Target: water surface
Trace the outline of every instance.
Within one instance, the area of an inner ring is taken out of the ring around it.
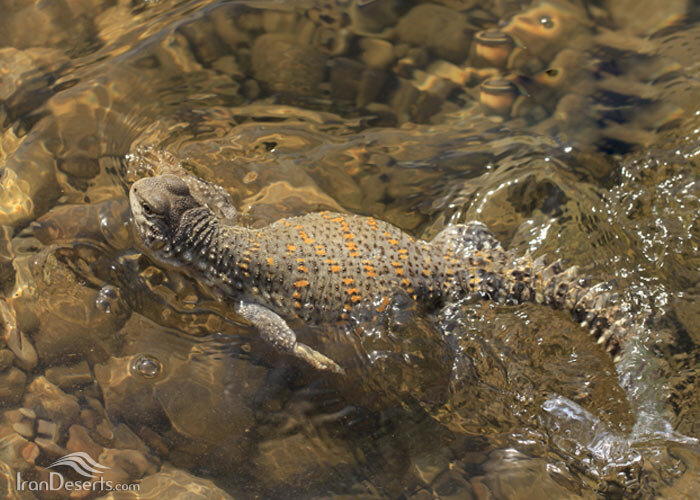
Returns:
[[[693,498],[700,489],[700,402],[698,398],[700,343],[700,79],[698,7],[692,2],[565,1],[532,3],[519,0],[407,2],[372,0],[269,2],[91,0],[83,2],[1,2],[0,39],[0,315],[4,329],[0,361],[0,483],[8,498],[545,498]],[[534,305],[506,306],[469,299],[432,313],[399,298],[379,320],[299,328],[299,337],[347,368],[344,379],[319,374],[267,347],[252,330],[185,276],[158,267],[137,251],[130,229],[126,193],[131,182],[174,166],[226,187],[250,226],[323,208],[368,215],[391,222],[417,237],[429,238],[448,225],[475,219],[487,224],[508,249],[559,259],[618,292],[636,327],[633,353],[616,366],[567,314]],[[108,469],[98,476],[117,484],[138,484],[138,491],[31,492],[19,482],[47,480],[54,469],[70,480],[85,479],[72,470],[46,467],[69,452],[84,452]]]

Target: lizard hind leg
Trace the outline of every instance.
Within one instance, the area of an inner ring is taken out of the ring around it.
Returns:
[[[236,313],[250,322],[257,328],[262,338],[280,351],[285,352],[305,361],[316,369],[329,371],[340,374],[345,374],[344,370],[330,358],[302,343],[297,342],[296,335],[283,318],[271,310],[258,304],[241,302],[236,307]]]
[[[501,244],[483,222],[471,221],[464,224],[451,225],[445,228],[441,231],[431,240],[431,244],[440,248],[451,249],[456,255],[465,255],[480,251],[486,251],[490,250],[503,251]]]

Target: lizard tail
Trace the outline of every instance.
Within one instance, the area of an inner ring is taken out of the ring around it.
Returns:
[[[465,287],[479,293],[485,297],[509,304],[516,304],[524,302],[534,302],[547,305],[556,309],[565,309],[571,312],[575,320],[590,331],[597,341],[613,358],[615,362],[619,361],[626,340],[632,332],[630,315],[620,305],[619,296],[606,288],[605,284],[590,285],[587,280],[580,277],[576,266],[564,268],[561,261],[547,263],[544,257],[534,259],[528,254],[514,259],[510,253],[502,251],[485,259],[479,252],[476,257],[470,257]]]
[[[588,280],[580,278],[576,267],[563,268],[560,260],[547,265],[544,258],[532,259],[527,255],[519,260],[528,261],[533,271],[531,286],[534,293],[533,301],[570,311],[575,319],[594,336],[597,341],[613,358],[616,363],[620,359],[625,342],[631,331],[631,317],[621,308],[619,295],[607,289],[606,284],[589,285]]]

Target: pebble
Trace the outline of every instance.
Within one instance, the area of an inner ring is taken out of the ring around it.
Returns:
[[[6,349],[0,349],[0,373],[6,370],[12,366],[15,356],[10,350]]]
[[[415,46],[428,48],[439,57],[457,63],[464,61],[469,53],[471,35],[467,27],[467,20],[466,15],[444,6],[432,4],[422,4],[415,7],[399,21],[396,30],[400,40]]]
[[[97,415],[95,411],[91,409],[83,409],[80,414],[80,422],[88,428],[95,429],[97,424]]]
[[[348,51],[350,44],[350,33],[344,29],[333,29],[325,27],[320,27],[315,30],[312,41],[314,46],[318,48],[323,52],[330,55],[337,56],[344,54]]]
[[[16,405],[21,401],[24,390],[27,377],[24,372],[14,367],[11,368],[0,375],[0,404],[10,406]]]
[[[3,443],[0,447],[0,462],[8,466],[17,471],[27,471],[31,466],[24,457],[25,455],[25,450],[30,443],[26,438],[14,431],[10,425],[4,424],[0,424],[0,443]]]
[[[109,468],[102,476],[106,482],[110,480],[114,483],[131,483],[142,478],[146,475],[155,473],[157,469],[155,464],[150,461],[143,453],[135,450],[107,449],[99,456],[99,463]]]
[[[182,33],[186,37],[197,60],[204,65],[209,65],[214,61],[223,55],[227,54],[230,50],[227,46],[216,33],[216,24],[209,18],[205,16],[196,22],[186,23],[182,25],[176,30]]]
[[[683,296],[675,299],[672,306],[674,312],[677,319],[683,326],[694,343],[700,344],[700,294],[685,293]]]
[[[240,4],[224,5],[211,11],[208,16],[212,21],[217,35],[228,47],[231,51],[235,50],[244,45],[250,45],[252,42],[252,37],[250,33],[238,26],[236,26],[241,9],[250,9]]]
[[[4,300],[0,299],[0,322],[2,322],[3,333],[3,337],[8,347],[17,358],[17,364],[26,371],[30,371],[36,367],[38,363],[38,358],[37,353],[32,343],[24,333],[20,330],[14,309]]]
[[[104,450],[104,448],[96,443],[94,441],[90,436],[88,429],[80,425],[72,425],[68,430],[69,437],[65,448],[70,452],[86,452],[96,461]]]
[[[266,34],[257,38],[253,46],[252,57],[253,75],[260,81],[272,92],[306,96],[314,96],[318,94],[318,87],[325,79],[327,56],[311,46],[300,44],[294,37],[276,34]]]
[[[36,419],[36,413],[32,410],[31,409],[22,407],[17,411],[24,417],[32,420]]]
[[[242,80],[246,75],[240,68],[235,57],[231,55],[225,55],[216,60],[212,65],[215,70],[219,71],[228,75],[235,80]]]
[[[234,500],[231,496],[216,486],[212,481],[200,478],[182,470],[166,464],[155,474],[146,477],[140,481],[140,488],[138,492],[133,491],[113,492],[100,497],[96,500],[159,500],[165,498],[169,500]]]
[[[265,9],[262,16],[262,22],[264,31],[268,33],[287,33],[292,34],[295,32],[297,24],[297,13],[292,11],[278,11],[269,9]]]
[[[48,380],[63,390],[67,390],[89,384],[93,381],[92,375],[89,367],[87,361],[81,361],[75,364],[60,366],[49,368],[45,371],[45,375]]]
[[[86,179],[91,179],[97,176],[100,172],[100,168],[97,159],[83,156],[72,156],[58,161],[58,166],[60,170],[74,177]]]
[[[665,0],[661,3],[657,0],[635,0],[631,2],[627,0],[606,0],[603,4],[606,11],[609,12],[616,25],[627,31],[644,36],[652,35],[661,28],[685,18],[692,2],[688,0]]]
[[[245,98],[249,100],[255,100],[259,96],[260,92],[260,87],[257,81],[253,79],[246,79],[243,83],[242,88],[242,92]]]
[[[53,206],[60,195],[60,187],[56,175],[56,160],[46,148],[42,141],[37,141],[24,144],[15,154],[8,157],[4,165],[3,174],[0,178],[0,192],[4,193],[0,199],[0,225],[6,225],[15,227],[33,220]]]
[[[28,464],[35,464],[36,459],[40,456],[40,450],[38,446],[33,442],[29,442],[21,451],[22,456]]]
[[[319,475],[350,463],[354,460],[349,451],[329,441],[314,437],[309,437],[300,433],[281,438],[265,441],[260,444],[258,454],[252,459],[260,473],[264,475],[267,481],[272,481],[301,487],[309,470],[316,470]]]
[[[398,14],[396,8],[398,3],[393,0],[359,1],[360,0],[351,2],[348,12],[351,22],[351,27],[355,32],[376,33],[383,32],[387,27],[395,25],[398,18]]]
[[[24,421],[26,422],[21,422],[13,424],[13,430],[24,437],[30,439],[34,437],[34,428],[33,423]]]
[[[114,434],[112,426],[107,419],[102,419],[102,421],[96,426],[96,430],[100,436],[104,439],[108,441],[112,441],[114,437]]]
[[[66,455],[67,453],[66,449],[57,444],[56,442],[48,438],[36,437],[33,442],[46,454],[53,459]]]
[[[236,26],[245,31],[252,32],[256,32],[263,31],[263,15],[265,11],[263,10],[246,6],[232,14],[235,21]]]
[[[330,64],[330,72],[331,94],[334,99],[343,100],[355,100],[357,95],[361,76],[365,68],[361,63],[347,58],[334,58]]]
[[[115,448],[126,449],[133,449],[139,451],[144,454],[149,454],[150,450],[143,440],[132,431],[131,428],[123,423],[119,423],[114,430],[114,441],[113,445]]]
[[[50,382],[43,376],[38,376],[29,384],[24,400],[24,405],[34,411],[39,418],[45,419],[62,424],[69,424],[76,421],[80,413],[80,407],[75,396],[69,395],[64,392],[54,384]]]
[[[358,45],[361,51],[360,60],[366,65],[373,68],[386,68],[395,60],[393,44],[385,40],[374,38],[369,38],[365,37],[360,40]]]
[[[59,435],[59,431],[58,426],[56,423],[41,419],[37,422],[37,428],[36,433],[38,437],[45,438],[53,442],[57,442]]]

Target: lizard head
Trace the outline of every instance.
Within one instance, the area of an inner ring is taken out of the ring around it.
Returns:
[[[187,184],[179,178],[173,175],[162,175],[156,177],[140,179],[133,184],[130,190],[129,199],[132,214],[133,226],[137,242],[152,252],[156,252],[168,243],[175,235],[184,213],[193,208],[201,206],[190,193]]]

